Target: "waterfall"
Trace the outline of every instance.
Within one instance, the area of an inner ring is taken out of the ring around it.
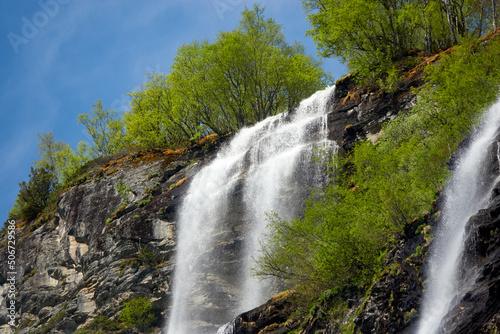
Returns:
[[[334,142],[328,140],[327,118],[328,104],[332,97],[335,87],[329,87],[305,100],[294,110],[271,117],[253,126],[239,131],[229,143],[221,149],[215,159],[194,176],[178,214],[178,232],[176,262],[173,285],[173,296],[167,334],[182,334],[215,333],[218,327],[226,323],[242,312],[257,306],[269,298],[273,287],[252,277],[251,270],[267,225],[266,214],[276,213],[285,219],[290,219],[299,214],[310,191],[325,182],[324,167],[312,159],[321,149],[333,154],[336,148]]]
[[[495,182],[488,182],[480,168],[485,162],[500,127],[500,103],[496,103],[484,116],[483,125],[474,133],[470,145],[460,156],[450,183],[446,186],[444,194],[445,198],[436,237],[434,238],[429,258],[429,280],[426,285],[422,308],[422,313],[419,321],[418,334],[432,334],[440,332],[443,320],[448,312],[471,287],[475,280],[475,274],[459,268],[464,248],[464,241],[466,237],[466,225],[470,217],[488,204]]]

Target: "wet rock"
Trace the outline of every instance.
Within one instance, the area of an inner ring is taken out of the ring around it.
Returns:
[[[449,313],[444,322],[447,333],[491,333],[488,328],[498,327],[500,310],[500,197],[496,196],[492,201],[489,207],[470,218],[469,225],[470,232],[466,244],[466,249],[463,264],[478,273],[472,288]]]
[[[372,87],[356,85],[355,78],[350,75],[343,78],[337,81],[335,92],[332,103],[332,112],[328,114],[329,130],[329,139],[335,140],[340,147],[342,152],[346,152],[352,149],[357,141],[368,139],[376,142],[383,123],[395,118],[402,111],[410,110],[416,102],[416,95],[411,91],[412,87],[418,87],[423,83],[422,76],[420,72],[402,81],[398,87],[391,93],[385,93]]]
[[[240,315],[225,327],[225,333],[236,334],[250,334],[267,333],[272,334],[287,333],[299,327],[300,323],[287,321],[294,309],[294,304],[292,301],[294,291],[286,291],[277,295],[261,306]]]

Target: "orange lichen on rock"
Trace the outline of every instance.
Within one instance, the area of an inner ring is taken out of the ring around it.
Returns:
[[[177,187],[183,184],[188,178],[189,177],[186,177],[180,180],[176,183],[175,187]]]
[[[214,134],[207,135],[200,139],[196,144],[203,145],[207,143],[213,143],[218,137],[218,135],[214,133]]]
[[[342,105],[344,105],[348,103],[349,102],[354,101],[358,105],[361,99],[359,94],[358,91],[350,91],[347,95],[342,101]]]
[[[171,155],[175,155],[180,154],[186,151],[186,148],[181,148],[176,150],[168,149],[163,150],[163,154],[168,156]]]

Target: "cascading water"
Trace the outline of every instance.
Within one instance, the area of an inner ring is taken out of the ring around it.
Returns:
[[[486,206],[496,182],[487,182],[481,168],[496,137],[500,126],[500,103],[496,103],[484,116],[484,124],[473,136],[471,143],[465,152],[460,157],[451,181],[445,189],[445,204],[443,208],[437,235],[434,239],[430,255],[429,270],[429,280],[427,284],[422,307],[422,314],[419,321],[418,334],[432,334],[442,332],[442,322],[447,313],[454,305],[471,287],[475,280],[475,273],[465,270],[459,270],[458,266],[463,255],[466,225],[470,217]]]
[[[250,128],[242,129],[209,165],[196,174],[191,183],[178,216],[178,244],[173,286],[173,300],[167,334],[180,334],[215,333],[218,326],[226,323],[240,313],[259,305],[269,297],[266,285],[251,276],[251,268],[260,248],[259,241],[263,236],[267,222],[265,214],[275,212],[286,220],[300,213],[303,202],[313,188],[320,186],[325,180],[323,167],[313,161],[313,156],[321,149],[325,149],[332,154],[336,148],[335,143],[327,139],[327,108],[335,87],[329,87],[305,100],[293,111],[271,117]]]

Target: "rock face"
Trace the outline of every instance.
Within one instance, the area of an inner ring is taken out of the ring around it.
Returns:
[[[417,219],[406,225],[403,234],[398,235],[394,245],[389,248],[384,264],[385,268],[378,277],[378,281],[374,283],[359,309],[359,315],[353,319],[354,323],[354,333],[412,333],[411,326],[415,324],[418,317],[418,312],[423,295],[422,279],[425,255],[428,251],[432,236],[432,230],[440,213],[436,212],[433,214],[426,213],[423,218]]]
[[[293,297],[293,291],[286,291],[271,298],[266,304],[244,313],[228,324],[223,328],[220,329],[219,334],[234,334],[232,333],[247,334],[269,333],[282,334],[287,333],[299,326],[300,322],[293,321],[288,319],[291,313],[295,310],[294,305],[291,301]]]
[[[379,90],[375,90],[371,91],[369,86],[357,87],[354,77],[348,76],[338,81],[337,80],[334,98],[332,105],[332,111],[329,115],[329,139],[335,140],[344,152],[349,151],[358,140],[370,139],[372,142],[376,142],[383,123],[396,117],[399,112],[411,109],[415,105],[416,97],[411,91],[412,87],[418,87],[423,83],[421,71],[417,73],[401,82],[401,83],[392,93],[386,94]]]
[[[93,168],[78,180],[77,185],[64,192],[59,199],[56,213],[48,221],[34,222],[27,226],[19,225],[17,231],[16,281],[18,321],[17,333],[29,333],[36,329],[42,333],[71,333],[87,324],[98,314],[114,319],[119,315],[124,301],[141,296],[147,296],[151,301],[158,320],[156,324],[161,325],[169,299],[175,240],[175,212],[190,179],[215,153],[219,143],[215,141],[184,151],[152,150],[135,153]],[[5,305],[7,294],[7,268],[2,267],[0,274],[0,304]],[[0,309],[0,324],[8,332],[6,307]],[[0,250],[3,264],[7,253],[4,241]]]
[[[138,152],[95,163],[59,197],[56,214],[30,223],[17,222],[16,237],[16,285],[17,333],[72,333],[88,324],[101,315],[114,320],[118,317],[125,301],[143,296],[151,300],[157,320],[155,324],[158,332],[166,319],[171,295],[172,272],[175,264],[176,230],[176,211],[190,182],[190,178],[203,166],[212,159],[223,139],[209,138],[199,145],[183,151],[153,150]],[[328,118],[330,139],[335,140],[344,152],[352,148],[356,140],[368,138],[376,142],[382,123],[395,117],[398,112],[412,107],[416,99],[409,89],[421,83],[420,75],[416,75],[400,86],[394,93],[386,95],[363,88],[356,88],[352,77],[346,77],[338,82]],[[268,305],[241,316],[234,324],[240,328],[234,333],[285,333],[297,324],[289,323],[281,327],[275,324],[283,322],[292,311],[286,298],[273,298]],[[6,305],[9,285],[6,266],[0,269],[0,305]],[[241,240],[237,239],[223,244],[214,251],[224,253],[229,256],[241,248]],[[10,333],[7,309],[3,306],[0,310],[0,330]],[[0,237],[0,257],[4,264],[7,259],[7,237],[4,232]]]

